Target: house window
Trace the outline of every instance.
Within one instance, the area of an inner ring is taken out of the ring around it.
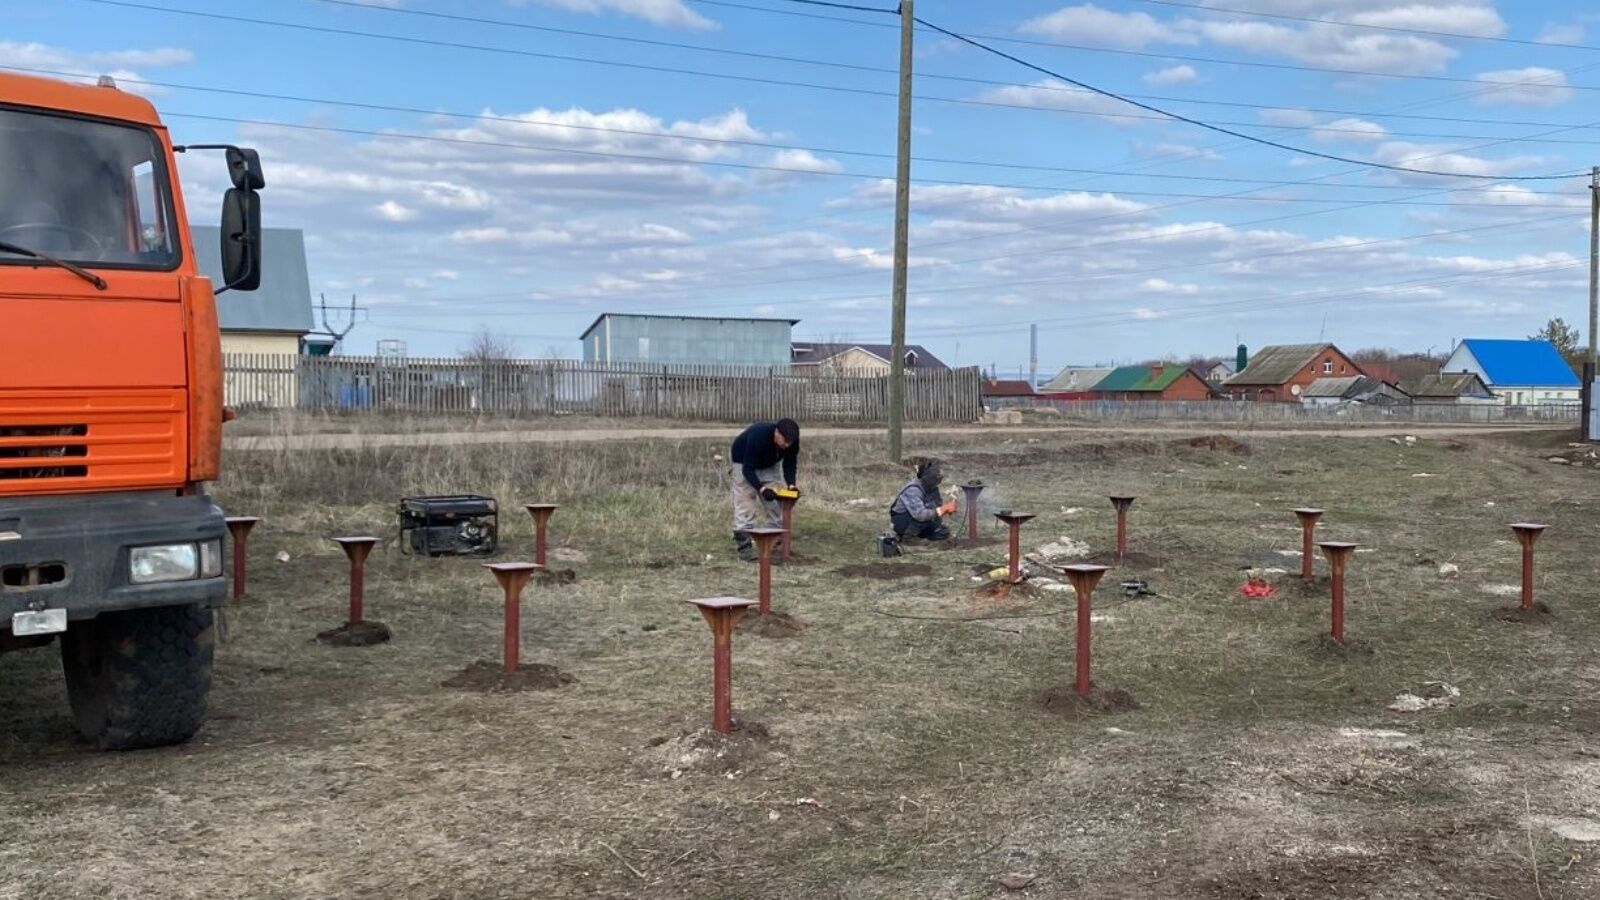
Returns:
[[[1323,366],[1323,374],[1333,374],[1333,364],[1332,360],[1325,360]]]

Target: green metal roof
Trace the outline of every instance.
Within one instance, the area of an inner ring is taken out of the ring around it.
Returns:
[[[1093,388],[1098,392],[1159,392],[1165,390],[1182,377],[1188,370],[1185,365],[1174,363],[1165,364],[1159,377],[1155,377],[1151,366],[1124,366],[1113,370]]]

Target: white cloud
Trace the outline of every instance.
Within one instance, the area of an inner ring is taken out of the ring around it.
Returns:
[[[1505,105],[1547,107],[1560,105],[1571,98],[1573,91],[1567,85],[1565,73],[1559,70],[1536,66],[1512,70],[1499,70],[1480,73],[1475,80],[1488,84],[1516,83],[1516,86],[1494,86],[1476,97],[1477,102],[1484,105]]]
[[[991,89],[978,96],[984,102],[1096,115],[1113,115],[1106,120],[1113,124],[1136,125],[1148,120],[1149,114],[1125,102],[1074,87],[1056,79],[1047,78],[1036,81],[1029,85],[1012,85]]]
[[[1151,278],[1142,282],[1139,286],[1140,291],[1149,293],[1193,295],[1199,293],[1200,289],[1199,285],[1191,283],[1174,283],[1162,278]]]
[[[843,167],[835,160],[821,158],[804,149],[788,149],[775,152],[765,164],[786,169],[795,169],[806,172],[829,173],[841,171]]]
[[[1161,87],[1192,83],[1198,80],[1198,74],[1192,66],[1186,65],[1178,65],[1147,73],[1141,78],[1146,85]]]
[[[1222,155],[1213,150],[1177,143],[1163,142],[1152,145],[1141,145],[1137,148],[1141,154],[1152,158],[1163,159],[1181,159],[1211,161],[1220,161],[1224,159]]]
[[[1316,141],[1324,143],[1346,142],[1355,143],[1376,143],[1387,139],[1388,133],[1383,126],[1373,122],[1356,118],[1343,118],[1320,125],[1312,134]]]
[[[588,14],[614,13],[642,19],[661,26],[704,30],[718,28],[717,23],[694,11],[682,0],[514,0],[515,5],[525,5],[530,2]]]
[[[1120,48],[1139,49],[1154,43],[1194,43],[1194,38],[1142,12],[1121,13],[1103,9],[1091,3],[1061,9],[1027,21],[1021,27],[1021,31],[1065,42],[1088,43]]]
[[[385,220],[397,223],[415,221],[418,217],[417,211],[391,200],[386,200],[373,208],[376,213]]]
[[[1506,24],[1492,5],[1467,2],[1412,2],[1397,6],[1387,0],[1382,0],[1381,8],[1359,12],[1349,16],[1349,21],[1364,25],[1428,31],[1438,31],[1482,37],[1500,37],[1506,33]]]
[[[1392,141],[1381,144],[1374,150],[1373,159],[1384,164],[1423,169],[1457,175],[1480,176],[1498,176],[1511,174],[1543,162],[1542,158],[1535,156],[1512,157],[1500,160],[1492,160],[1457,152],[1448,147],[1423,145],[1401,141]],[[1414,179],[1419,177],[1426,179],[1432,176],[1405,176]]]
[[[1150,321],[1164,318],[1169,314],[1165,311],[1144,307],[1139,307],[1132,310],[1132,315],[1134,319],[1142,321]]]
[[[1292,108],[1270,108],[1258,111],[1257,115],[1265,123],[1270,125],[1300,128],[1312,126],[1319,120],[1317,115],[1307,110]]]
[[[0,41],[0,66],[39,70],[53,74],[44,76],[91,82],[101,75],[109,75],[118,81],[120,88],[151,97],[163,93],[163,88],[136,83],[147,79],[140,73],[142,69],[180,66],[192,62],[193,54],[188,50],[173,48],[159,48],[146,50],[76,51],[35,42]]]
[[[1575,23],[1569,24],[1547,23],[1540,32],[1536,39],[1541,42],[1552,44],[1580,44],[1586,39],[1586,29],[1583,24]]]

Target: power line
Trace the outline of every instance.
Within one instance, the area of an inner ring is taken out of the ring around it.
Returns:
[[[1198,12],[1219,13],[1315,24],[1321,24],[1450,39],[1471,40],[1539,47],[1558,47],[1587,50],[1600,50],[1600,46],[1577,44],[1557,43],[1469,33],[1450,32],[1401,26],[1326,19],[1313,17],[1200,5],[1170,0],[1137,0],[1148,4],[1185,9]]]
[[[1482,178],[1505,181],[1565,180],[1575,176],[1568,174],[1499,177],[1426,170],[1356,159],[1293,146],[1232,130],[1121,96],[1115,93],[1072,78],[957,33],[930,23],[919,17],[917,21],[934,30],[984,51],[1046,75],[1113,99],[1204,129],[1297,154],[1384,170],[1441,177]]]
[[[533,24],[510,20],[452,14],[393,6],[375,6],[355,0],[310,0],[318,3],[359,8],[374,13],[421,17],[653,46],[714,54],[893,75],[897,70],[886,67],[774,54]],[[1322,72],[1330,74],[1423,79],[1480,85],[1523,86],[1532,82],[1490,80],[1392,73],[1177,55],[977,34],[968,34],[974,39],[1089,52],[1122,54],[1154,59]],[[1095,93],[1081,88],[1044,86],[919,71],[917,78],[1002,87],[1018,87],[1050,92],[1077,94]],[[1144,94],[1128,92],[1124,96],[1157,102],[1253,107],[1265,109],[1283,109],[1264,105]],[[1600,90],[1600,86],[1559,86],[1579,90]],[[842,20],[864,25],[860,20]]]
[[[124,77],[119,83],[176,90],[375,111],[391,112],[505,124],[510,126],[551,128],[652,138],[690,143],[801,151],[817,154],[893,159],[893,153],[800,145],[746,139],[688,135],[669,132],[601,126],[478,113],[469,113],[360,101],[205,86]],[[935,164],[1116,177],[1134,177],[1272,186],[1304,185],[1304,181],[1257,179],[1216,176],[1160,174],[997,161],[939,157],[913,157],[918,162]],[[0,65],[1,70],[68,78],[94,79],[94,74],[22,66]],[[1492,138],[1484,135],[1444,135],[1389,132],[1391,136],[1485,140]],[[1407,190],[1406,185],[1367,185],[1328,183],[1325,187],[1380,190]],[[1328,129],[1306,125],[1305,130],[1371,134],[1361,129]],[[1600,145],[1600,141],[1565,141],[1557,139],[1545,142]],[[539,148],[551,152],[564,152],[565,148]],[[686,158],[685,163],[700,163]]]
[[[124,8],[349,37],[356,37],[433,47],[722,80],[866,96],[895,97],[892,91],[602,59],[436,39],[405,36],[166,7],[123,0],[79,0],[83,2]],[[519,28],[560,31],[595,37],[774,60],[882,73],[893,72],[884,68],[665,42],[493,20],[481,20]],[[1082,111],[1000,101],[917,94],[914,99],[958,105],[1083,115],[1088,117],[1139,120],[1167,120],[1171,116]],[[1538,81],[1494,82],[1439,76],[1402,76],[1388,73],[1313,69],[1340,74],[1411,78],[1481,85],[1526,86]],[[926,73],[919,77],[1066,93],[1098,93],[1093,90],[1046,87]],[[1247,61],[1212,60],[1222,64],[1263,66],[1271,68],[1309,68]],[[415,12],[398,8],[356,4],[365,9],[383,12]],[[1209,103],[1213,101],[1158,97],[1159,102]],[[1058,44],[1042,44],[1098,52],[1127,52]],[[1561,85],[1567,89],[1600,91],[1600,85]],[[1038,44],[1043,43],[987,37],[983,39]],[[1162,54],[1145,54],[1164,59],[1180,58]],[[1257,123],[1230,123],[1243,127],[1253,127]],[[1154,97],[1129,93],[1123,97]],[[1267,109],[1285,108],[1262,106]]]
[[[880,174],[712,160],[696,160],[683,158],[542,146],[508,141],[467,139],[405,132],[317,125],[170,111],[163,114],[168,117],[370,137],[385,140],[408,140],[422,142],[485,147],[689,167],[704,166],[808,176],[880,181],[888,180],[888,176]],[[913,183],[934,186],[1032,190],[1036,188],[1026,184],[945,179],[915,179]],[[1208,200],[1242,199],[1234,196],[1145,191],[1115,190],[1116,194],[1132,197],[1189,198]],[[1514,208],[1565,208],[1558,204],[1485,204],[1421,203],[1403,205]],[[1284,203],[1339,203],[1336,199],[1275,197],[1261,202]],[[1364,188],[1369,186],[1328,184],[1322,187]],[[1370,186],[1381,190],[1394,189],[1392,185]],[[1510,176],[1493,180],[1517,180]],[[1284,186],[1294,186],[1297,182],[1286,182]]]
[[[1366,77],[1463,83],[1516,85],[1518,82],[1499,82],[1449,76],[1390,72],[1190,55],[1180,53],[1145,51],[1001,35],[964,32],[963,36],[990,42],[1161,60]],[[879,28],[896,28],[894,24],[877,21],[818,15],[720,0],[688,0],[688,2],[780,15],[825,19],[860,26]],[[1547,47],[1599,50],[1596,46],[1551,43],[1479,36],[1433,33],[1439,35]],[[1336,22],[1330,23],[1355,27],[1402,31],[1409,30],[1393,26],[1359,25],[1355,23]],[[1192,7],[1213,12],[1224,11],[1213,7]],[[1269,16],[1265,13],[1239,12],[1243,15]],[[1600,89],[1600,86],[1585,86],[1576,89]],[[1298,18],[1290,16],[1271,16],[1278,18]]]

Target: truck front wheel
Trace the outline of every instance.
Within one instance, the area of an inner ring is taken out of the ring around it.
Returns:
[[[84,739],[105,750],[128,750],[181,743],[194,735],[204,720],[212,673],[214,642],[212,611],[198,606],[177,606],[103,613],[91,621],[73,624],[62,637],[62,659],[75,726]]]

